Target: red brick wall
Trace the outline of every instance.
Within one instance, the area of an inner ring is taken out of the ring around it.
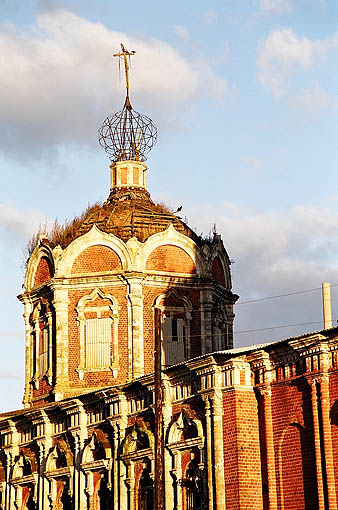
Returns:
[[[331,407],[330,412],[331,429],[332,437],[332,444],[334,464],[335,471],[336,489],[336,494],[338,494],[338,374],[337,369],[331,372],[329,381],[330,385],[330,403]]]
[[[224,466],[226,497],[226,508],[233,510],[240,508],[262,510],[262,502],[261,468],[260,459],[259,428],[258,422],[257,402],[253,392],[235,389],[224,393],[223,402],[224,414],[223,418],[224,434],[224,452],[226,459]]]
[[[220,257],[215,257],[212,263],[212,269],[211,274],[212,272],[212,278],[213,278],[224,287],[225,287],[225,277],[223,267],[219,258]]]
[[[149,256],[146,265],[147,269],[159,271],[164,271],[181,273],[196,274],[196,267],[194,262],[186,252],[180,248],[172,245],[166,245],[156,248]]]
[[[39,262],[35,275],[34,280],[34,287],[41,285],[49,280],[52,276],[52,269],[49,261],[46,257],[42,257]]]
[[[48,383],[45,377],[44,379],[39,379],[39,388],[33,390],[33,397],[34,399],[38,397],[44,397],[35,402],[34,402],[33,406],[38,406],[49,401],[50,401],[49,394],[52,388]]]
[[[122,269],[121,261],[118,255],[111,249],[102,245],[95,245],[83,250],[74,262],[71,270],[72,274],[77,273],[89,273],[115,270]]]

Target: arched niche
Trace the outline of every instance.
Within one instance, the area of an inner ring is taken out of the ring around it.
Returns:
[[[89,464],[98,461],[106,460],[111,458],[111,449],[109,441],[106,435],[100,430],[95,430],[92,434],[88,443],[84,449],[82,455],[82,464]]]
[[[281,436],[279,446],[279,452],[280,488],[281,496],[285,509],[293,507],[300,508],[317,508],[318,504],[316,486],[313,482],[316,478],[316,469],[314,451],[313,437],[310,437],[305,427],[298,422],[291,422],[284,430]]]
[[[230,268],[231,262],[226,250],[220,238],[217,235],[214,239],[209,251],[210,255],[210,259],[209,266],[210,276],[221,285],[228,290],[231,290],[231,277]]]
[[[154,449],[154,436],[150,429],[145,426],[135,424],[131,430],[125,438],[123,444],[122,453],[124,456],[132,454],[141,450],[150,449],[148,448]]]
[[[212,262],[211,271],[211,275],[214,280],[215,280],[224,287],[226,287],[226,281],[224,269],[220,259],[217,255],[213,260]]]
[[[168,432],[167,443],[169,445],[183,441],[194,440],[193,442],[204,445],[204,436],[203,427],[201,421],[195,418],[191,418],[187,416],[186,412],[182,410],[175,421],[171,425]]]
[[[50,452],[47,457],[46,462],[46,470],[47,472],[54,471],[61,469],[66,468],[69,466],[67,459],[67,455],[64,449],[58,444],[56,444]],[[69,461],[71,460],[69,457]]]
[[[12,479],[19,479],[32,474],[32,465],[30,459],[25,456],[23,452],[21,452],[18,459],[15,463],[13,467]]]

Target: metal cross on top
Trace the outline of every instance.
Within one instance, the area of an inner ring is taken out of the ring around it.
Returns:
[[[127,98],[129,98],[129,66],[127,56],[130,58],[130,56],[135,55],[136,51],[130,51],[126,50],[123,44],[121,42],[121,48],[122,52],[120,53],[113,54],[113,57],[119,57],[119,58],[123,57],[124,60],[125,70],[126,84]]]

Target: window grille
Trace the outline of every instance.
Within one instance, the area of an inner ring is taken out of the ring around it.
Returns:
[[[172,317],[166,317],[163,324],[163,345],[165,357],[165,365],[167,366],[175,364],[185,360],[185,328],[184,319]]]
[[[49,329],[50,328],[46,327],[42,330],[42,340],[41,351],[39,354],[39,375],[42,376],[47,372],[49,367],[48,368],[49,342]]]
[[[139,483],[138,499],[139,501],[138,510],[154,510],[154,491],[153,480],[150,478],[148,469],[144,469]]]
[[[191,461],[186,472],[186,478],[180,480],[179,482],[182,487],[185,488],[186,500],[186,510],[202,510],[203,506],[203,488],[202,473],[197,464],[196,461]]]
[[[111,326],[112,322],[110,318],[94,318],[90,319],[86,319],[86,368],[97,368],[108,367],[110,364],[110,350],[112,333],[111,335]]]

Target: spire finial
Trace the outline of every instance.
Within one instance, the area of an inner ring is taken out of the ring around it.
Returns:
[[[136,51],[130,51],[126,50],[122,42],[121,44],[121,48],[122,52],[120,53],[113,54],[113,57],[119,57],[119,59],[123,58],[124,62],[125,71],[126,87],[126,96],[129,100],[129,65],[127,55],[129,58],[129,62],[130,60],[130,56],[135,55]]]
[[[157,139],[157,131],[151,119],[135,111],[130,104],[129,95],[129,67],[128,58],[136,53],[135,51],[127,51],[121,42],[121,52],[112,55],[124,60],[126,84],[126,99],[122,111],[116,113],[112,116],[105,119],[99,131],[99,142],[109,156],[112,162],[132,160],[133,161],[146,161],[146,155],[152,148],[155,144]]]

